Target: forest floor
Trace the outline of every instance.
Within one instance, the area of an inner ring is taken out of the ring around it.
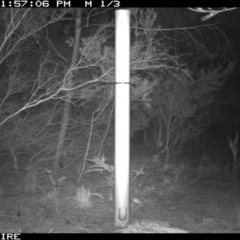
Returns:
[[[183,163],[164,169],[160,163],[152,163],[149,157],[138,154],[131,156],[131,171],[135,170],[135,174],[142,168],[144,173],[136,177],[130,188],[129,219],[128,227],[124,229],[116,228],[114,222],[114,190],[107,180],[107,174],[96,172],[90,172],[83,175],[77,185],[76,180],[78,173],[78,163],[53,173],[49,170],[28,173],[6,168],[0,164],[0,233],[94,233],[153,232],[157,233],[170,232],[207,233],[240,233],[240,180],[238,178],[239,187],[234,187],[234,172],[225,173],[217,170],[210,166],[191,166]],[[88,163],[87,168],[92,165]]]

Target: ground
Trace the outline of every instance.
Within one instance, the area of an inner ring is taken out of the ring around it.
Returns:
[[[1,164],[0,172],[0,233],[110,233],[133,232],[164,232],[162,228],[196,233],[240,233],[240,185],[235,187],[233,171],[225,175],[223,171],[214,171],[212,167],[200,166],[180,165],[163,169],[160,163],[151,163],[150,157],[137,155],[131,157],[131,169],[139,169],[143,166],[145,175],[141,175],[131,184],[130,221],[128,227],[125,231],[114,226],[114,212],[113,189],[110,185],[104,186],[100,183],[106,181],[106,174],[97,172],[85,173],[77,184],[76,179],[79,165],[70,166],[53,173],[45,169],[34,174],[32,180],[25,176],[29,173],[15,169],[10,169]],[[83,192],[84,188],[88,195],[88,199],[84,199]],[[84,200],[89,205],[83,205]],[[154,225],[154,231],[150,228]]]

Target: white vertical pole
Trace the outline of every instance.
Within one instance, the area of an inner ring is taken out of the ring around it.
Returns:
[[[116,30],[115,43],[116,53],[115,57],[116,61],[115,80],[116,81],[115,88],[115,225],[119,227],[123,227],[127,225],[129,221],[129,172],[130,140],[130,92],[129,82],[130,78],[130,10],[115,10],[116,23],[115,30]]]

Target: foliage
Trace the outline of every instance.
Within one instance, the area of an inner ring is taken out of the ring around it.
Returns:
[[[77,61],[70,66],[45,33],[48,25],[61,26],[56,24],[72,18],[74,10],[56,9],[33,10],[29,9],[1,9],[0,20],[2,20],[0,39],[0,65],[1,71],[0,124],[2,132],[6,131],[5,124],[10,124],[11,131],[2,135],[2,146],[8,148],[13,154],[22,146],[33,154],[32,163],[34,159],[49,159],[49,153],[53,152],[55,147],[54,139],[59,121],[59,113],[62,103],[68,100],[64,97],[68,91],[72,94],[71,98],[72,108],[70,123],[64,151],[65,156],[77,157],[82,156],[82,150],[76,149],[81,145],[85,152],[85,160],[89,153],[100,156],[104,144],[109,143],[114,133],[113,115],[115,66],[114,30],[114,20],[112,19],[105,24],[97,25],[92,32],[81,37]],[[174,55],[173,45],[169,44],[170,38],[168,33],[171,29],[164,29],[157,24],[159,17],[154,9],[137,9],[131,9],[131,103],[131,137],[139,130],[152,129],[155,146],[171,152],[173,148],[190,137],[194,137],[202,130],[201,115],[196,114],[199,108],[210,104],[229,74],[234,69],[234,64],[213,66],[203,69],[195,67],[192,75],[182,55],[176,50]],[[29,64],[38,66],[33,69],[28,69],[23,62],[29,52],[38,54]],[[87,13],[88,18],[86,28],[91,29],[91,24],[97,24],[96,18],[102,13],[93,12],[93,16]],[[70,48],[74,40],[70,30],[63,33],[67,34],[66,42]],[[36,107],[47,102],[48,108],[42,112]],[[181,31],[187,36],[190,30],[182,29],[172,29],[173,33]],[[72,76],[73,86],[70,90],[67,84],[69,76]],[[19,117],[21,113],[26,114],[26,118]],[[197,45],[198,41],[194,38],[193,43]],[[35,114],[29,109],[36,109]],[[184,38],[183,42],[189,42]]]
[[[212,103],[216,95],[221,89],[228,76],[233,70],[237,62],[229,62],[227,65],[223,65],[212,68],[208,68],[207,70],[201,69],[197,75],[196,73],[196,79],[191,79],[187,76],[181,73],[178,73],[177,78],[162,79],[154,89],[151,95],[152,104],[151,108],[144,108],[137,103],[135,104],[133,109],[138,109],[135,113],[135,130],[150,128],[150,135],[153,135],[152,138],[145,139],[146,142],[150,142],[150,145],[154,145],[162,154],[166,151],[167,155],[166,157],[168,161],[170,156],[171,155],[176,152],[178,147],[189,138],[195,138],[203,131],[205,126],[211,123],[210,117],[207,122],[202,120],[205,116],[205,112],[199,113],[198,109],[202,107],[207,106]]]
[[[96,157],[92,159],[88,159],[88,161],[94,163],[94,164],[90,166],[88,170],[86,170],[84,174],[92,172],[100,172],[101,174],[106,173],[105,179],[106,179],[103,183],[103,185],[112,186],[114,186],[114,179],[115,179],[114,175],[115,171],[114,170],[114,166],[110,165],[111,164],[106,163],[106,159],[105,156],[100,157],[102,158],[98,158]],[[142,170],[145,168],[141,168],[139,169],[135,169],[131,170],[130,175],[130,184],[131,184],[135,183],[138,177],[145,174],[146,173]]]

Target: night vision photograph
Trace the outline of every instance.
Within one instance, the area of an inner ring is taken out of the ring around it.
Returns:
[[[164,7],[116,8],[120,1],[113,1],[116,6],[108,7],[49,7],[39,6],[4,7],[1,0],[0,17],[0,234],[48,233],[112,233],[116,234],[135,233],[240,233],[240,131],[240,9],[235,7],[200,7],[168,8]],[[10,1],[15,4],[28,1]]]

